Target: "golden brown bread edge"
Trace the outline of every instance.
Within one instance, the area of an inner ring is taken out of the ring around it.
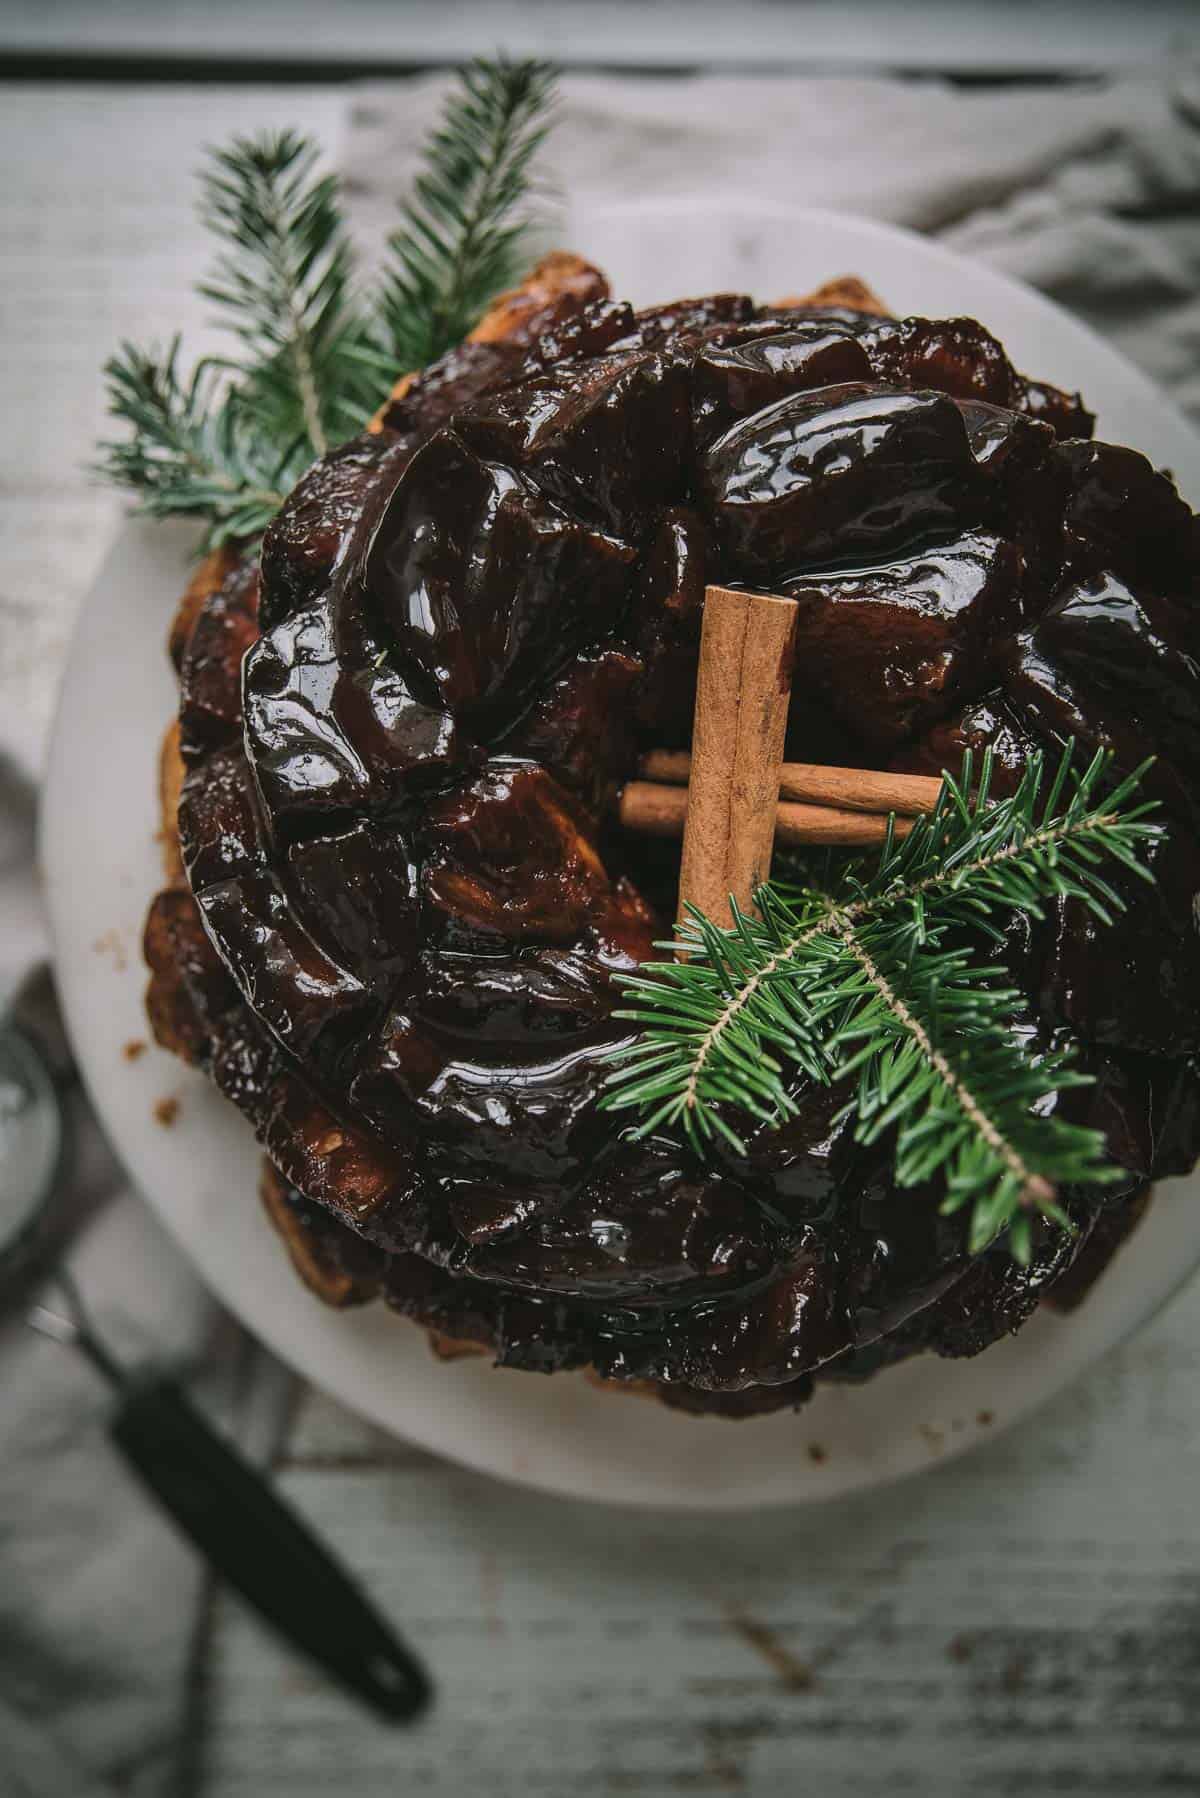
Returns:
[[[528,333],[540,315],[571,294],[590,299],[603,279],[593,265],[572,252],[556,251],[543,258],[519,286],[497,297],[470,335],[470,342],[500,342]],[[264,1156],[258,1195],[301,1280],[323,1302],[338,1309],[353,1306],[375,1297],[374,1286],[360,1282],[338,1265],[287,1199],[287,1185],[269,1159]],[[184,773],[178,719],[173,719],[165,734],[159,754],[160,838],[165,883],[171,889],[187,888],[179,841],[178,808]],[[210,553],[200,561],[172,619],[167,648],[176,669],[204,602],[217,592],[238,561],[237,553],[228,547]],[[851,275],[829,281],[805,296],[789,296],[776,303],[782,307],[836,307],[881,314],[888,309],[864,282]],[[447,1360],[488,1353],[486,1345],[424,1327],[430,1348],[438,1358]],[[661,1390],[651,1381],[613,1382],[585,1369],[587,1379],[603,1389],[661,1398]],[[367,428],[378,433],[389,406],[404,396],[416,375],[402,376]]]

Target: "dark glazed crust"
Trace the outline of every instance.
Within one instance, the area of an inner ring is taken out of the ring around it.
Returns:
[[[802,620],[790,748],[810,759],[934,767],[988,741],[1015,763],[1061,729],[1115,743],[1122,760],[1167,747],[1157,790],[1192,821],[1177,743],[1197,712],[1187,647],[1197,570],[1195,523],[1164,480],[1130,453],[1055,436],[1088,425],[1080,403],[1018,376],[995,340],[971,321],[893,320],[848,304],[762,308],[731,294],[640,313],[572,287],[537,311],[510,300],[519,335],[481,335],[394,395],[383,428],[315,466],[267,534],[261,570],[234,570],[196,613],[181,654],[182,843],[190,888],[160,900],[148,937],[157,1029],[212,1074],[252,1120],[295,1200],[271,1205],[317,1280],[319,1250],[350,1230],[387,1301],[435,1331],[526,1369],[590,1366],[607,1379],[672,1386],[689,1407],[748,1410],[799,1401],[810,1376],[925,1347],[971,1353],[1020,1322],[1094,1229],[1095,1195],[1067,1195],[1081,1235],[1046,1240],[1036,1278],[1015,1273],[1002,1250],[973,1263],[927,1196],[893,1191],[886,1158],[851,1143],[831,1095],[812,1091],[788,1130],[758,1133],[745,1158],[703,1166],[670,1139],[622,1143],[594,1103],[614,1041],[613,979],[646,957],[672,903],[670,864],[613,832],[613,800],[646,743],[686,741],[704,580],[747,578],[795,593]],[[1086,979],[1089,933],[1068,911],[1009,951],[1038,1019],[1031,1049],[1066,1021],[1082,1033],[1098,1085],[1072,1103],[1108,1131],[1130,1183],[1190,1165],[1200,1136],[1190,1038],[1166,1031],[1141,991],[1154,955],[1184,995],[1200,973],[1182,896],[1194,875],[1187,845],[1166,855],[1156,913],[1140,895],[1104,950],[1138,972],[1099,1017]],[[1127,702],[1154,663],[1159,711]],[[1082,648],[1076,619],[1101,617]]]

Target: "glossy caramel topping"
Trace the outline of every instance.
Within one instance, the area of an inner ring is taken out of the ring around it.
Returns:
[[[1067,904],[1040,927],[1013,926],[1005,953],[1031,1004],[1030,1046],[1073,1029],[1098,1082],[1069,1103],[1106,1129],[1129,1183],[1190,1165],[1200,1141],[1195,1070],[1200,954],[1189,906],[1200,882],[1189,771],[1200,756],[1197,525],[1167,480],[1134,453],[1087,441],[1091,421],[1078,399],[1024,379],[976,323],[759,309],[727,294],[638,314],[608,300],[569,309],[532,342],[465,345],[415,381],[389,409],[382,433],[347,445],[309,472],[266,537],[260,582],[243,570],[204,605],[182,657],[183,849],[208,939],[170,902],[155,923],[158,965],[183,967],[204,1005],[188,1043],[255,1123],[291,1185],[375,1244],[393,1302],[532,1367],[590,1362],[605,1372],[736,1392],[927,1343],[963,1353],[1017,1324],[1075,1251],[1048,1237],[1029,1277],[996,1255],[968,1263],[958,1222],[939,1218],[934,1195],[893,1190],[887,1153],[855,1147],[834,1094],[798,1089],[798,1118],[704,1164],[669,1136],[633,1146],[596,1107],[607,1055],[627,1027],[613,1016],[621,976],[650,954],[674,906],[674,852],[620,836],[615,799],[647,745],[687,746],[705,582],[766,586],[793,596],[800,613],[788,748],[793,759],[936,770],[991,742],[1003,780],[1064,733],[1114,745],[1123,766],[1157,753],[1154,785],[1178,831],[1160,857],[1160,879],[1103,938]],[[1087,1235],[1097,1197],[1069,1195]]]

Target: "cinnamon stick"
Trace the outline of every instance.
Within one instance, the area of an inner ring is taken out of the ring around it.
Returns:
[[[780,798],[859,812],[914,816],[933,811],[942,783],[936,778],[862,769],[784,762],[780,768]],[[672,785],[687,785],[692,760],[688,752],[655,750],[644,755],[640,769],[648,782],[665,782]]]
[[[678,902],[681,917],[690,903],[719,925],[730,921],[730,896],[744,909],[750,909],[755,888],[769,877],[790,689],[797,607],[789,599],[710,586],[706,590]]]
[[[887,815],[820,805],[785,802],[778,802],[775,811],[775,841],[790,845],[819,845],[862,847],[883,843],[887,829]],[[685,788],[651,781],[633,781],[623,791],[619,813],[622,826],[637,834],[677,839],[683,836],[689,805],[689,793]],[[896,817],[894,834],[902,838],[912,829],[912,818]]]

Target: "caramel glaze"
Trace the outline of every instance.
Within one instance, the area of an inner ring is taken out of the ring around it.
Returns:
[[[758,308],[743,296],[723,295],[638,314],[612,300],[572,301],[527,342],[464,345],[415,381],[375,436],[354,440],[310,470],[266,536],[259,569],[242,566],[203,607],[183,651],[181,721],[187,772],[179,821],[190,889],[161,895],[147,928],[158,1033],[204,1064],[254,1123],[295,1201],[397,1307],[526,1369],[589,1364],[608,1377],[664,1383],[692,1408],[755,1410],[803,1398],[814,1370],[850,1377],[919,1347],[970,1354],[1023,1321],[1109,1208],[1129,1203],[1149,1178],[1188,1169],[1200,1149],[1200,948],[1191,908],[1200,880],[1193,771],[1200,763],[1200,534],[1169,481],[1133,452],[1089,441],[1092,421],[1078,399],[1017,375],[997,342],[975,322]],[[1044,1232],[1028,1273],[999,1251],[969,1260],[958,1221],[939,1218],[933,1195],[895,1191],[886,1150],[856,1147],[831,1092],[796,1087],[801,1114],[779,1131],[753,1131],[746,1155],[697,1158],[671,1135],[632,1145],[596,1107],[620,979],[667,929],[677,865],[669,848],[622,839],[614,799],[646,745],[687,745],[705,581],[793,593],[800,619],[788,752],[794,758],[934,771],[992,743],[1003,782],[1036,746],[1112,744],[1122,767],[1157,754],[1151,785],[1174,829],[1153,890],[1129,881],[1130,912],[1103,934],[1069,904],[1009,931],[1008,960],[1031,1002],[1030,1053],[1070,1028],[1097,1083],[1068,1097],[1074,1115],[1101,1125],[1128,1177],[1120,1189],[1066,1194],[1080,1236]]]

